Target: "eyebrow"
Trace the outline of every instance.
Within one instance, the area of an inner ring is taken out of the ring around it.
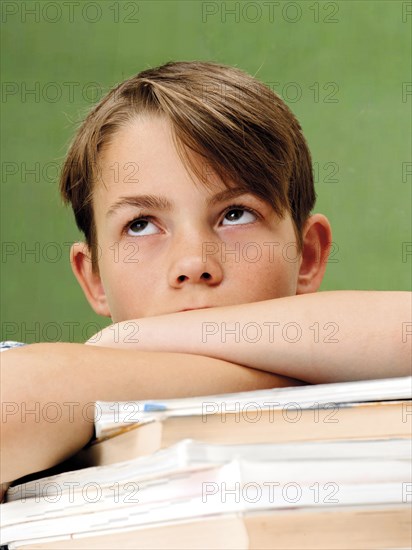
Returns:
[[[120,210],[128,206],[136,207],[144,209],[151,209],[163,211],[171,211],[174,206],[174,202],[169,200],[165,197],[153,195],[142,195],[138,196],[125,196],[121,197],[112,205],[111,205],[106,214],[106,218],[110,218]],[[235,188],[226,189],[209,198],[206,202],[208,206],[214,206],[217,204],[226,200],[232,199],[249,193],[247,190],[237,187]]]

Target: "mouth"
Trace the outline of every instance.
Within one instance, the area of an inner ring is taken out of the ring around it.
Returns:
[[[207,309],[213,306],[203,306],[205,307],[192,308],[188,308],[180,310],[178,311],[180,312],[196,310],[203,309]]]

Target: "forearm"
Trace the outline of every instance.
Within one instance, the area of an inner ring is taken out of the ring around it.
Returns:
[[[140,349],[192,353],[221,359],[299,379],[312,383],[324,383],[350,380],[405,376],[410,374],[411,327],[411,292],[337,291],[303,295],[239,305],[184,312],[120,323],[107,328],[93,340],[96,345],[107,345],[133,347]]]
[[[167,398],[241,391],[299,384],[299,382],[261,372],[219,360],[185,354],[167,353],[155,353],[132,350],[107,349],[79,344],[56,343],[52,344],[36,344],[7,351],[1,357],[2,407],[1,481],[6,482],[30,473],[50,467],[64,460],[82,448],[93,435],[93,403],[97,400],[122,401]]]

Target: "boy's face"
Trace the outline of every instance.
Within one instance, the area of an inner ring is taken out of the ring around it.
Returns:
[[[169,124],[164,118],[147,116],[136,119],[116,134],[101,156],[101,173],[104,184],[97,182],[94,197],[94,209],[99,249],[99,279],[95,284],[99,286],[102,306],[98,312],[111,317],[113,322],[177,312],[186,309],[225,306],[277,298],[296,294],[301,257],[297,257],[296,239],[290,214],[281,219],[277,217],[271,206],[250,193],[213,202],[208,201],[226,189],[217,176],[204,169],[214,189],[207,189],[198,179],[195,186],[175,148]],[[172,204],[172,209],[142,208],[130,203],[145,195],[156,196]],[[257,213],[250,212],[239,206],[228,207],[239,203]]]

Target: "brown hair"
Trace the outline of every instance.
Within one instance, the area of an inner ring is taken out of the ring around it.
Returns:
[[[310,153],[299,123],[285,103],[265,85],[239,69],[209,62],[171,62],[159,67],[143,71],[112,89],[91,111],[81,125],[69,149],[61,174],[60,191],[64,201],[71,203],[78,228],[84,233],[86,241],[91,250],[93,270],[98,272],[97,247],[97,235],[93,212],[93,186],[97,181],[99,153],[110,141],[119,129],[139,114],[156,114],[164,116],[170,121],[177,150],[188,169],[197,175],[204,185],[208,183],[191,153],[197,153],[221,179],[226,187],[236,184],[271,204],[275,212],[281,217],[288,210],[293,218],[299,250],[301,250],[303,225],[314,205],[316,198],[314,187]]]

